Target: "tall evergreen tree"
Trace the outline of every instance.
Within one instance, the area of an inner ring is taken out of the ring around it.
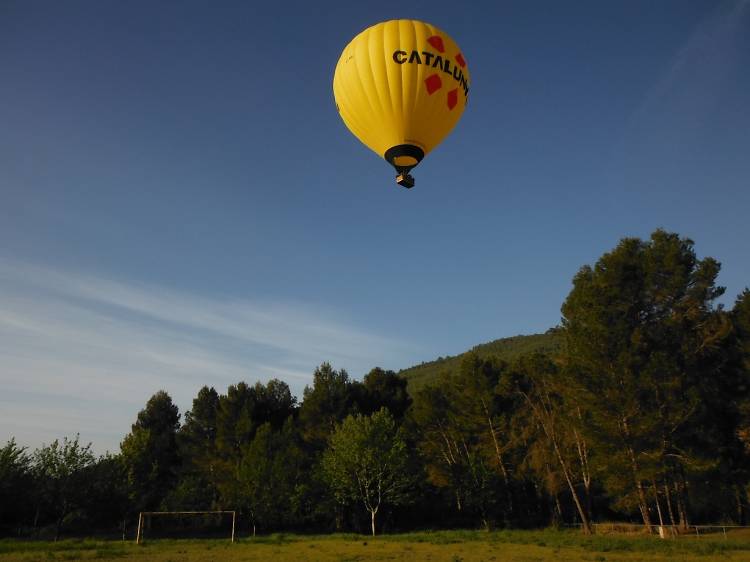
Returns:
[[[384,370],[376,366],[364,376],[363,383],[364,396],[362,400],[362,413],[369,415],[384,407],[388,409],[393,417],[398,421],[402,420],[412,401],[407,390],[407,380],[390,370]]]
[[[177,440],[177,432],[179,428],[179,412],[168,393],[162,390],[154,394],[148,401],[145,407],[138,414],[136,422],[132,425],[130,433],[126,436],[121,444],[122,459],[126,469],[135,510],[155,510],[175,485],[180,464]]]
[[[217,414],[219,406],[219,395],[213,387],[203,386],[193,400],[191,410],[185,413],[184,421],[178,433],[178,442],[182,464],[178,487],[170,497],[168,502],[173,509],[207,510],[217,505],[218,497],[218,475],[216,440],[217,436]]]
[[[199,391],[197,396],[193,400],[191,410],[185,413],[185,418],[179,432],[179,439],[182,446],[189,452],[191,457],[199,454],[203,451],[210,451],[214,450],[217,431],[216,420],[219,401],[219,395],[213,387],[204,386]]]
[[[722,376],[724,344],[729,332],[713,302],[724,290],[715,283],[720,264],[711,258],[697,260],[692,241],[657,229],[647,242],[632,238],[622,240],[615,250],[602,256],[594,267],[584,266],[575,277],[572,290],[562,307],[570,382],[585,401],[590,416],[589,435],[594,438],[608,464],[606,483],[624,507],[631,505],[637,507],[646,525],[651,525],[653,503],[661,523],[665,521],[664,507],[686,526],[688,518],[687,479],[708,470],[715,455],[711,451],[694,447],[695,429],[701,413],[703,381]]]
[[[240,500],[244,511],[250,516],[253,536],[258,525],[268,530],[290,526],[294,521],[294,502],[299,486],[304,479],[304,460],[302,451],[297,442],[297,437],[292,420],[289,418],[282,429],[274,429],[270,421],[264,424],[258,429],[252,442],[244,448],[239,475]]]
[[[736,345],[739,358],[740,368],[746,373],[750,373],[750,289],[746,288],[736,299],[732,312],[732,319],[735,329],[736,341]]]
[[[294,415],[296,408],[296,401],[292,395],[287,384],[273,378],[265,385],[259,382],[251,387],[243,382],[230,386],[226,394],[219,397],[216,419],[216,456],[217,482],[222,500],[227,505],[236,505],[240,503],[242,494],[240,473],[244,451],[252,442],[259,427],[267,423],[276,429],[280,429],[288,418]]]
[[[736,377],[731,404],[736,404],[736,430],[735,434],[741,447],[731,447],[726,450],[731,453],[728,474],[722,475],[726,481],[732,482],[734,486],[735,521],[743,525],[747,523],[748,501],[747,487],[750,480],[750,323],[750,289],[746,288],[737,298],[731,313],[731,317],[734,330],[734,339],[733,360]]]
[[[350,414],[362,411],[357,399],[362,397],[361,384],[351,380],[345,369],[335,370],[329,363],[325,362],[315,369],[313,376],[313,386],[304,388],[303,401],[299,413],[302,431],[306,442],[316,450],[321,451],[325,448],[328,437],[338,424]]]

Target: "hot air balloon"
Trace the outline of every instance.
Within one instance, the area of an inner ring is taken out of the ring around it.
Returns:
[[[392,20],[377,24],[364,30],[345,47],[336,66],[333,82],[333,92],[338,111],[347,128],[364,144],[395,167],[397,174],[397,183],[407,188],[413,187],[415,181],[409,172],[450,133],[462,115],[466,106],[470,87],[470,76],[465,57],[459,47],[445,32],[430,24],[415,20]]]

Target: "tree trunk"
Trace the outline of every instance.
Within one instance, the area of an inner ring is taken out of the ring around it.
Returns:
[[[737,513],[737,525],[745,525],[745,508],[744,510],[745,501],[743,501],[743,496],[747,496],[744,491],[739,484],[735,484],[735,497]]]
[[[510,487],[508,473],[503,459],[501,450],[492,418],[484,399],[481,400],[487,420],[497,459],[501,472],[505,486],[505,493],[507,505],[506,515],[513,513],[513,499]],[[506,525],[508,522],[506,516]]]
[[[671,493],[669,487],[668,480],[668,476],[664,483],[664,490],[667,508],[671,526],[676,528],[676,521],[674,515],[671,498]]]
[[[557,457],[575,503],[581,520],[583,532],[587,535],[593,534],[592,532],[589,519],[581,503],[579,496],[571,478],[567,465],[564,460],[559,449],[556,439],[554,439],[553,444]]]
[[[497,437],[490,413],[483,399],[482,401],[482,405],[487,418],[488,426],[495,450],[498,462],[504,482],[507,486],[509,482],[508,474],[503,460],[500,446]]]
[[[642,482],[636,477],[636,486],[640,511],[644,522],[644,526],[646,526],[648,532],[651,533],[652,531],[650,515],[648,504],[645,492],[643,486]]]
[[[573,427],[573,432],[576,443],[578,453],[581,466],[581,473],[585,494],[584,499],[586,512],[589,519],[592,517],[591,480],[591,474],[588,461],[588,452],[586,442],[579,434],[577,430]],[[579,408],[577,408],[577,414],[579,421],[584,422]]]
[[[336,503],[334,522],[336,531],[341,533],[343,526],[343,508],[340,503]]]
[[[581,519],[582,527],[583,532],[588,535],[592,534],[590,522],[571,477],[571,472],[561,453],[560,449],[558,445],[557,435],[554,424],[554,417],[551,408],[546,404],[543,397],[541,406],[535,405],[527,393],[521,393],[532,410],[533,414],[541,426],[544,433],[551,443],[553,447],[555,454],[568,486]],[[549,398],[547,394],[547,403],[549,403]]]
[[[664,521],[663,517],[660,503],[658,495],[658,487],[655,479],[653,482],[653,488],[655,500],[659,522],[660,527],[664,527]]]
[[[556,491],[554,494],[554,510],[556,514],[555,519],[555,527],[564,522],[562,505],[560,501],[559,495]]]
[[[376,534],[376,516],[377,510],[371,510],[371,529],[373,538]]]
[[[675,497],[677,507],[679,522],[680,531],[686,531],[689,525],[686,502],[684,481],[680,482],[680,475],[676,475],[675,482],[674,481]]]
[[[639,507],[645,527],[650,534],[652,532],[650,515],[649,510],[648,503],[640,476],[639,466],[633,449],[630,444],[631,440],[627,418],[623,418],[620,423],[624,439],[626,446],[626,450],[630,460],[632,473],[637,494]]]

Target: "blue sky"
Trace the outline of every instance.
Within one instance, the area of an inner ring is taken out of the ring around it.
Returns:
[[[574,273],[628,235],[642,238],[659,226],[695,239],[698,254],[720,260],[728,305],[750,281],[750,71],[750,3],[746,1],[624,1],[614,2],[270,2],[3,2],[0,6],[0,396],[0,442],[12,436],[30,448],[78,432],[99,451],[115,449],[151,393],[166,388],[184,412],[203,383],[224,391],[231,383],[282,378],[299,397],[315,366],[327,360],[358,378],[377,365],[396,370],[501,337],[543,331],[557,324]],[[427,20],[448,32],[461,46],[472,72],[471,102],[454,133],[415,170],[416,188],[408,192],[395,186],[392,170],[350,134],[336,114],[330,87],[340,51],[355,34],[375,22],[401,17]]]

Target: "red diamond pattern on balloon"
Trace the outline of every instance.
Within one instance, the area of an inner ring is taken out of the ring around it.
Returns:
[[[449,91],[447,95],[447,103],[449,110],[451,110],[456,106],[458,99],[458,90],[456,89],[452,89],[454,90]]]
[[[461,53],[460,53],[456,55],[455,59],[458,64],[463,68],[465,68],[466,64],[466,62]]]
[[[433,74],[425,79],[425,83],[427,90],[428,94],[431,95],[442,87],[442,82],[440,78],[437,74]]]
[[[427,39],[428,43],[442,54],[445,50],[442,38],[438,36],[432,36]]]

